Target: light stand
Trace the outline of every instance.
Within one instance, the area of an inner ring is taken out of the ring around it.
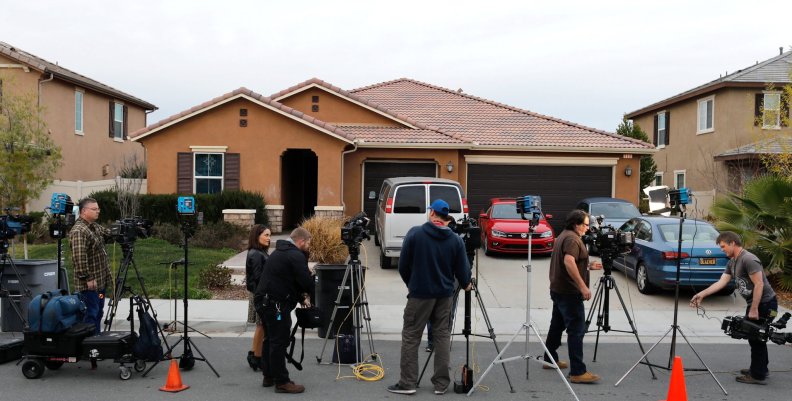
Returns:
[[[68,219],[65,215],[53,214],[52,217],[53,221],[50,225],[49,229],[51,238],[57,239],[57,286],[70,292],[68,277],[65,267],[63,266],[62,259],[63,252],[62,247],[62,241],[70,227]]]
[[[471,389],[467,394],[469,397],[473,393],[496,363],[501,364],[515,360],[526,359],[526,380],[529,380],[529,361],[534,360],[544,365],[553,366],[576,401],[580,401],[561,370],[552,356],[531,319],[531,299],[530,295],[532,268],[532,240],[541,215],[540,200],[538,196],[524,196],[517,199],[517,211],[520,213],[523,220],[528,220],[529,226],[527,234],[528,240],[528,258],[527,265],[522,266],[526,269],[526,319],[520,328],[512,337],[491,363]],[[534,356],[530,355],[528,350],[530,329],[534,333],[553,364],[549,364],[543,361],[542,356]],[[525,336],[525,353],[520,355],[503,359],[502,356],[514,341],[524,330]],[[526,217],[526,213],[531,218]]]
[[[676,199],[674,199],[674,194],[670,192],[672,208],[680,213],[678,243],[678,249],[676,257],[675,301],[673,322],[670,327],[665,333],[614,385],[617,386],[641,363],[669,371],[671,370],[676,348],[677,331],[679,333],[704,367],[705,368],[684,368],[685,371],[705,371],[710,374],[725,395],[729,395],[726,390],[716,377],[712,371],[706,364],[687,338],[678,323],[678,314],[681,266],[683,224],[686,217],[685,206],[687,202],[687,190],[683,188],[684,192],[684,197],[682,202],[679,201],[678,194]],[[670,333],[672,333],[671,346],[669,356],[668,365],[658,365],[643,361],[647,356]]]
[[[192,332],[197,333],[206,338],[212,339],[211,337],[204,333],[190,326],[186,325],[184,321],[178,321],[178,298],[173,298],[173,319],[168,323],[162,325],[164,330],[168,331],[169,335],[179,331],[179,324]],[[175,261],[160,263],[168,265],[169,273],[169,288],[173,288],[173,281],[171,277],[171,273],[176,270],[179,265],[185,265],[185,261],[183,258]]]

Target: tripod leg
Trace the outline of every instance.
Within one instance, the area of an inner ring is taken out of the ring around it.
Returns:
[[[721,389],[725,395],[729,395],[726,390],[716,377],[712,371],[703,360],[699,354],[692,345],[684,334],[679,326],[677,326],[677,329],[685,341],[705,368]]]
[[[209,361],[202,353],[200,350],[192,340],[188,338],[187,341],[198,353],[200,356],[200,358],[194,358],[194,359],[203,361],[207,363],[207,364],[214,373],[218,378],[220,377],[219,373],[218,373]]]
[[[614,385],[616,387],[636,368],[638,364],[640,364],[642,360],[648,360],[647,357],[657,345],[659,345],[663,340],[671,331],[675,326],[671,326],[658,341],[649,348],[649,350],[644,353],[638,360]]]
[[[351,266],[348,266],[344,273],[337,297],[336,298],[335,303],[331,317],[327,327],[326,334],[320,355],[316,357],[317,362],[321,364],[328,341],[332,333],[333,328],[341,300],[343,296],[343,292],[346,287],[346,283],[349,278]]]
[[[487,327],[489,335],[497,352],[500,353],[500,350],[497,342],[495,333],[484,304],[479,292],[477,284],[472,288],[476,297],[477,301],[485,323]],[[506,367],[502,364],[503,371],[509,385],[511,394],[516,392],[512,384]]]
[[[644,348],[642,344],[638,335],[637,329],[626,307],[625,303],[618,287],[615,281],[613,283],[613,287],[615,290],[620,303],[634,335],[638,343],[640,351],[645,354]],[[646,356],[645,361],[650,370],[653,379],[657,379],[652,366]]]
[[[553,360],[554,365],[556,366],[556,370],[559,375],[562,379],[568,389],[575,399],[577,401],[579,401],[579,399],[561,370],[558,366],[556,361]],[[534,326],[532,322],[528,327],[533,330],[544,350],[546,354],[550,355],[552,361],[552,357],[550,354],[549,350],[541,339],[541,337],[539,333]]]
[[[471,389],[467,394],[468,397],[474,392],[490,371],[496,363],[503,364],[503,363],[517,359],[523,359],[528,356],[521,356],[502,359],[503,355],[516,338],[518,336],[523,333],[524,329],[527,333],[528,328],[527,323],[523,323],[521,327],[511,338],[504,347],[486,369],[479,378],[473,385]]]

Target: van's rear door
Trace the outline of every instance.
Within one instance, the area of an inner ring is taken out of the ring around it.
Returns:
[[[456,221],[463,217],[463,211],[462,196],[460,188],[454,185],[448,184],[430,184],[428,205],[438,199],[442,199],[449,204],[449,214],[453,216]]]
[[[389,248],[393,247],[400,248],[403,240],[410,228],[427,222],[426,210],[427,204],[426,184],[418,183],[420,184],[408,184],[397,186],[394,194],[393,209],[393,214],[389,220],[390,232],[387,232],[385,236],[387,243],[384,245]]]

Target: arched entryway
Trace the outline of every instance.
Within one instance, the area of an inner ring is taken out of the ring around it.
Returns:
[[[287,149],[281,156],[281,169],[282,173],[281,180],[282,200],[284,205],[283,224],[283,231],[287,232],[298,225],[302,220],[312,216],[317,202],[317,193],[318,159],[315,153],[309,149]]]

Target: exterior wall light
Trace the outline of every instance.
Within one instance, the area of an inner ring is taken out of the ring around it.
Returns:
[[[450,161],[446,164],[446,168],[449,173],[453,172],[454,166],[452,162]]]
[[[627,166],[624,171],[625,176],[630,177],[632,175],[633,171],[631,167],[632,166]]]

